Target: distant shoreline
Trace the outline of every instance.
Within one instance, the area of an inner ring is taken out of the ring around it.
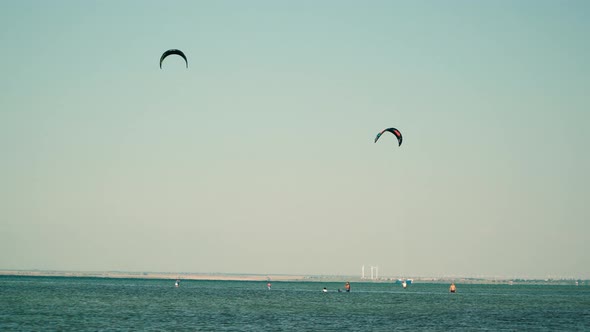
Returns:
[[[198,273],[142,272],[106,271],[56,271],[34,270],[0,270],[0,276],[58,277],[83,277],[98,278],[131,279],[189,280],[232,281],[258,281],[262,282],[271,281],[346,282],[344,281],[359,282],[385,282],[394,283],[398,281],[398,278],[363,279],[354,276],[290,275],[271,274],[265,275],[260,274]],[[590,285],[590,280],[570,278],[552,278],[542,279],[538,278],[534,279],[518,278],[496,278],[450,277],[443,277],[439,278],[429,277],[413,277],[413,283],[448,283],[452,282],[466,284],[552,284],[575,285],[576,283],[580,286],[585,285]]]
[[[113,271],[97,272],[75,271],[67,271],[7,270],[0,270],[0,276],[15,276],[60,277],[84,277],[107,278],[115,278],[122,279],[126,278],[133,279],[162,279],[201,280],[207,280],[218,281],[222,280],[233,281],[265,281],[269,280],[280,281],[302,281],[308,277],[295,275],[257,275],[243,274],[187,273],[142,272],[123,272]]]

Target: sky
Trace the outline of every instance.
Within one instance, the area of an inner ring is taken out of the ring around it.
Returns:
[[[360,275],[362,267],[378,266],[381,277],[446,276],[547,278],[554,277],[590,278],[590,174],[589,131],[585,129],[590,120],[590,1],[376,1],[319,0],[283,1],[63,1],[0,0],[0,269],[335,275]],[[387,127],[399,128],[405,139],[400,147],[388,133],[374,144],[375,134]],[[159,69],[160,54],[176,47],[188,56],[188,70],[180,57],[170,56]]]

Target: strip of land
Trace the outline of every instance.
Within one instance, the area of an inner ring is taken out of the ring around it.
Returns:
[[[21,270],[0,270],[0,275],[9,276],[36,276],[59,277],[84,277],[107,278],[130,278],[153,279],[172,279],[195,280],[216,280],[239,281],[265,281],[269,280],[278,281],[300,281],[309,277],[296,275],[264,275],[242,274],[201,273],[176,273],[154,272],[129,272],[111,271],[99,272],[77,271],[51,271],[33,270],[29,271]]]
[[[552,284],[575,285],[590,285],[590,280],[571,278],[549,278],[545,279],[531,278],[469,277],[450,276],[442,277],[416,277],[408,278],[382,277],[373,279],[361,278],[357,276],[333,275],[298,275],[264,274],[239,274],[217,273],[195,273],[185,272],[181,273],[163,272],[136,272],[114,271],[57,271],[35,270],[0,270],[0,276],[60,277],[80,277],[103,278],[156,279],[207,280],[220,281],[302,281],[343,282],[347,281],[354,282],[390,282],[399,283],[403,280],[409,280],[420,283],[448,283],[452,282],[466,284]]]

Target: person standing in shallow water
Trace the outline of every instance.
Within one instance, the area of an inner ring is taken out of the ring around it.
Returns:
[[[456,291],[456,287],[454,283],[453,282],[450,286],[449,290],[451,293],[455,293]]]
[[[350,292],[351,288],[350,283],[348,282],[346,282],[345,287],[346,292]]]

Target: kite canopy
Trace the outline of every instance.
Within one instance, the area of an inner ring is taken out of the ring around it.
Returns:
[[[376,143],[378,141],[382,134],[386,132],[390,132],[394,135],[395,135],[398,141],[398,146],[401,146],[402,142],[402,135],[400,131],[395,128],[387,128],[378,133],[376,137],[374,142]]]
[[[188,61],[185,55],[181,50],[175,49],[171,49],[166,51],[161,55],[160,62],[160,67],[162,70],[162,63],[164,59],[170,55],[178,55],[182,57],[185,61],[186,65],[186,68],[188,68]]]

